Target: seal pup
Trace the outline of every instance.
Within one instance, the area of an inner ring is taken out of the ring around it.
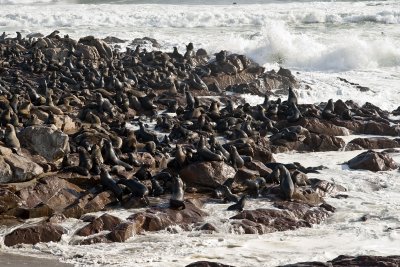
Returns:
[[[294,184],[291,177],[290,173],[286,167],[282,164],[281,164],[277,167],[279,168],[280,176],[280,187],[282,192],[285,199],[288,200],[292,201],[292,197],[295,190]]]
[[[111,176],[108,172],[104,167],[101,168],[100,177],[100,181],[102,185],[105,190],[111,190],[120,202],[122,201],[122,198],[123,194],[122,190],[112,178]]]
[[[174,176],[172,176],[172,192],[170,200],[170,208],[172,209],[176,209],[180,210],[185,209],[184,196],[184,184],[182,180],[178,175]]]
[[[227,208],[228,211],[232,211],[236,210],[241,212],[241,210],[242,212],[246,203],[247,196],[245,195],[243,195],[238,202],[232,205]]]

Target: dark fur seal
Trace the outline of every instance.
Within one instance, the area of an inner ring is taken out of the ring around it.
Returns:
[[[336,117],[336,114],[334,112],[334,107],[333,100],[331,99],[329,99],[327,104],[322,112],[322,118],[328,120],[332,119]]]
[[[290,173],[286,167],[282,164],[278,166],[280,173],[280,187],[284,197],[287,200],[292,200],[292,197],[295,189]]]
[[[245,195],[243,195],[240,200],[236,203],[228,207],[227,210],[231,211],[236,210],[241,212],[241,210],[242,212],[246,203],[246,199],[248,197]]]
[[[20,149],[21,146],[20,145],[19,139],[17,138],[14,126],[10,124],[7,124],[5,134],[5,138],[4,136],[6,146],[10,147],[11,148]]]
[[[114,165],[119,165],[124,167],[128,170],[132,170],[134,168],[128,164],[124,162],[117,157],[114,149],[112,146],[111,142],[108,140],[104,140],[104,144],[103,148],[105,153],[104,157],[106,162],[108,162]]]
[[[184,196],[184,185],[182,179],[177,175],[172,177],[172,194],[170,200],[170,208],[173,209],[179,209],[177,210],[185,209]]]
[[[112,178],[111,176],[105,168],[101,168],[100,179],[102,185],[105,190],[111,190],[120,202],[122,201],[122,194],[123,196],[122,190]]]
[[[129,190],[131,192],[131,196],[134,197],[143,198],[148,204],[147,196],[149,195],[149,191],[147,187],[136,178],[135,177],[131,179],[122,179],[118,180],[117,184],[122,184],[126,186]]]
[[[239,154],[235,146],[231,145],[230,148],[230,157],[232,165],[236,170],[242,168],[243,168],[244,164],[244,160],[243,159]]]

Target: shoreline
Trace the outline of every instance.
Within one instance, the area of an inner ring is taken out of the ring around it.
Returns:
[[[56,259],[51,259],[28,256],[21,255],[5,252],[0,252],[0,266],[14,267],[29,266],[33,267],[37,266],[44,267],[70,267],[74,266],[73,264],[63,263]]]

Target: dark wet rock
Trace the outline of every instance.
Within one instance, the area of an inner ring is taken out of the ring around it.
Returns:
[[[37,153],[45,158],[49,161],[55,161],[63,158],[66,153],[69,152],[69,140],[68,135],[59,130],[54,129],[50,127],[44,126],[31,126],[25,128],[20,132],[19,137],[22,145],[30,149],[34,152]]]
[[[377,135],[396,136],[400,136],[400,127],[396,125],[391,126],[391,125],[386,123],[373,121],[353,120],[349,121],[334,119],[330,121],[336,125],[344,127],[356,134],[366,134]]]
[[[313,206],[304,203],[286,202],[275,202],[276,209],[267,209],[245,210],[229,219],[242,221],[233,222],[236,228],[239,222],[239,226],[245,225],[244,229],[249,228],[249,224],[246,220],[243,224],[244,219],[260,225],[250,224],[252,230],[258,229],[255,233],[262,234],[270,232],[278,231],[293,230],[302,227],[311,227],[311,225],[320,223],[326,219],[330,214],[325,208]]]
[[[319,134],[338,136],[346,136],[350,134],[348,129],[345,128],[340,126],[335,125],[328,121],[320,119],[314,118],[302,118],[297,122],[290,125],[299,125],[307,129],[309,132]],[[283,127],[286,127],[291,124],[287,124],[287,125]],[[282,127],[282,126],[278,124],[277,126]]]
[[[398,168],[398,166],[394,160],[390,156],[385,153],[369,150],[358,155],[352,159],[347,162],[348,166],[352,169],[360,169],[369,170],[374,172],[381,171],[393,170]]]
[[[195,262],[185,266],[188,267],[233,267],[232,265],[228,265],[220,263],[215,262],[203,261],[197,261],[199,262]]]
[[[213,161],[208,162],[204,162],[194,163],[189,165],[180,171],[180,176],[187,186],[214,189],[224,182],[227,178],[231,178],[235,176],[235,170],[230,166],[223,162]]]
[[[130,220],[142,222],[140,228],[145,231],[157,231],[165,229],[168,227],[175,225],[183,227],[189,227],[189,225],[203,221],[203,218],[208,214],[203,211],[190,202],[185,202],[186,209],[181,210],[177,210],[166,208],[154,208],[146,210],[147,211],[137,213],[129,217]]]
[[[103,39],[103,41],[109,44],[124,43],[126,42],[126,40],[120,39],[116,37],[111,36],[107,36],[107,37]]]
[[[56,242],[60,241],[61,237],[65,232],[65,230],[63,227],[49,223],[40,223],[36,225],[18,228],[13,231],[5,236],[4,241],[5,246],[13,246],[19,244],[35,244],[41,242]]]
[[[346,151],[364,149],[381,149],[392,148],[396,148],[400,147],[400,139],[391,139],[384,137],[374,137],[372,138],[357,138],[350,141],[346,146]]]
[[[151,45],[151,46],[156,48],[160,48],[161,46],[156,39],[155,39],[148,37],[144,37],[142,38],[135,38],[131,43],[132,46],[143,45]]]
[[[218,231],[216,226],[214,224],[210,223],[206,223],[197,228],[199,230],[209,232],[216,232]]]
[[[129,222],[126,222],[119,224],[112,232],[107,235],[107,238],[111,240],[113,242],[124,242],[138,232],[138,225],[135,223]]]
[[[95,234],[105,230],[111,231],[115,229],[122,221],[117,217],[110,215],[106,213],[99,217],[95,219],[90,223],[77,231],[76,234],[80,236],[87,236]]]
[[[318,266],[325,267],[351,267],[372,266],[391,267],[400,266],[400,256],[352,256],[342,255],[330,261],[326,262],[303,262],[292,264],[284,265],[281,267],[314,267]]]

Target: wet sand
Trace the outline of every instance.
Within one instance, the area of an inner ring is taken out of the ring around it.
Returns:
[[[12,254],[4,253],[0,253],[0,266],[15,267],[23,267],[25,266],[34,267],[38,266],[43,267],[70,267],[74,266],[72,264],[62,263],[55,259],[49,259],[37,258]]]

